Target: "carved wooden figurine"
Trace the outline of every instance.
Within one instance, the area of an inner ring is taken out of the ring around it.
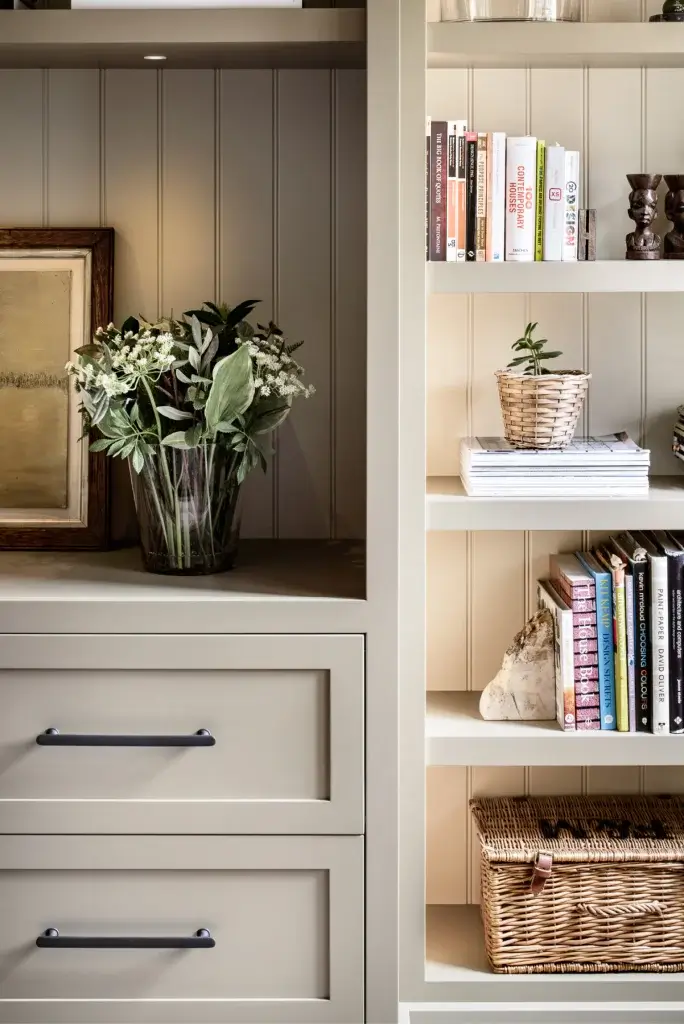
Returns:
[[[635,223],[637,229],[626,237],[626,258],[630,260],[649,260],[660,259],[661,238],[650,229],[657,210],[657,190],[663,176],[659,174],[629,174],[627,178],[632,188],[629,198],[629,216]]]
[[[684,21],[684,0],[665,0],[663,7],[663,13],[658,15],[651,16],[650,21],[675,22],[680,22]]]
[[[666,216],[674,225],[673,229],[664,237],[664,258],[671,260],[684,260],[684,175],[666,175],[665,179],[669,190],[666,196],[665,205]]]

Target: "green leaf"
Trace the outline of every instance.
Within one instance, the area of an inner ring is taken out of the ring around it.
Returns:
[[[219,361],[213,369],[213,382],[207,399],[205,412],[207,425],[214,434],[222,421],[230,423],[250,406],[254,396],[254,386],[251,357],[246,347],[241,346],[235,352]]]
[[[250,419],[248,432],[258,435],[272,432],[278,428],[291,412],[291,400],[279,396],[259,401],[254,417]]]
[[[550,359],[559,358],[563,353],[559,351],[543,353],[537,355],[537,359],[542,360],[546,360]]]
[[[191,332],[195,347],[199,351],[201,351],[203,342],[202,331],[202,327],[197,317],[193,315],[191,318]]]
[[[189,361],[192,367],[195,371],[199,371],[201,362],[200,355],[197,349],[190,347],[188,354]]]
[[[191,384],[191,379],[181,370],[176,368],[176,376],[178,380],[185,384]],[[186,360],[183,364],[185,365]]]
[[[522,365],[528,362],[528,357],[518,357],[510,362],[509,361],[508,367],[510,368]]]
[[[92,452],[99,452],[106,451],[109,447],[112,442],[110,438],[100,438],[92,443],[89,450]]]
[[[132,452],[132,466],[137,475],[142,471],[144,465],[144,457],[142,453],[138,447]]]
[[[191,448],[195,448],[201,443],[203,435],[203,429],[202,425],[198,423],[186,431],[184,435],[186,444]]]
[[[180,449],[187,450],[190,448],[185,439],[185,432],[179,431],[168,435],[160,442],[164,446]]]
[[[179,421],[181,420],[192,419],[192,414],[188,412],[180,410],[172,406],[158,406],[157,410],[159,414],[169,419]]]

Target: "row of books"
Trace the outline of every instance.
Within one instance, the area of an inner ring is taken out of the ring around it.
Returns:
[[[617,730],[621,732],[684,733],[684,533],[660,531],[634,531],[619,534],[593,550],[551,557],[550,579],[538,583],[539,606],[551,609],[556,623],[556,693],[558,722],[564,730]]]
[[[501,437],[476,437],[462,439],[460,454],[461,479],[467,494],[476,497],[524,497],[528,498],[577,497],[587,498],[648,496],[649,487],[650,451],[639,447],[625,432],[598,437],[576,438],[564,449],[516,449]]]
[[[534,137],[508,137],[502,132],[481,133],[468,131],[466,121],[441,121],[428,118],[426,134],[426,259],[432,261],[461,262],[478,261],[574,261],[578,260],[580,153],[558,145],[549,145]]]

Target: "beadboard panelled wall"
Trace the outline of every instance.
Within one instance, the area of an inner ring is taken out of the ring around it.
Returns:
[[[247,484],[245,533],[250,536],[293,538],[357,538],[365,536],[365,75],[364,71],[286,70],[161,71],[142,70],[0,70],[0,136],[5,156],[0,163],[0,222],[9,226],[113,226],[116,230],[115,321],[140,312],[149,317],[184,310],[213,297],[234,304],[245,298],[262,298],[259,320],[273,316],[293,340],[307,340],[300,354],[318,394],[297,405],[279,437],[277,457],[269,476],[255,475]],[[120,536],[130,529],[129,487],[125,474],[118,472],[115,482],[115,532]]]
[[[679,340],[684,314],[683,295],[542,295],[432,296],[429,303],[428,462],[430,475],[458,475],[458,446],[461,435],[499,434],[502,428],[493,372],[507,363],[510,346],[528,320],[539,320],[542,335],[563,351],[567,368],[585,367],[593,374],[583,427],[592,433],[626,429],[652,449],[653,472],[673,475],[684,469],[671,455],[671,430],[677,406],[684,400],[684,349]],[[684,90],[684,70],[659,69],[434,70],[428,71],[428,113],[437,118],[467,116],[474,129],[533,135],[580,150],[584,161],[583,205],[597,209],[599,259],[622,259],[628,230],[626,172],[644,170],[667,173],[684,169],[684,134],[671,124],[671,98]],[[437,690],[462,689],[481,690],[498,671],[505,648],[535,606],[535,580],[547,570],[549,552],[575,549],[596,539],[581,532],[432,533],[428,539],[428,687]],[[478,844],[468,814],[468,799],[475,795],[684,790],[684,768],[428,768],[428,903],[465,903],[479,900]],[[585,0],[585,21],[638,21],[663,8],[660,2],[633,0]],[[438,20],[439,4],[428,5],[432,20]]]

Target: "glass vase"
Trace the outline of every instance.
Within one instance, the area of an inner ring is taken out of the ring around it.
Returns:
[[[237,480],[237,459],[235,453],[223,445],[207,444],[188,450],[156,445],[152,455],[146,457],[141,472],[137,473],[130,467],[144,564],[147,570],[154,573],[181,575],[200,575],[223,572],[233,568],[238,543],[240,486]]]

